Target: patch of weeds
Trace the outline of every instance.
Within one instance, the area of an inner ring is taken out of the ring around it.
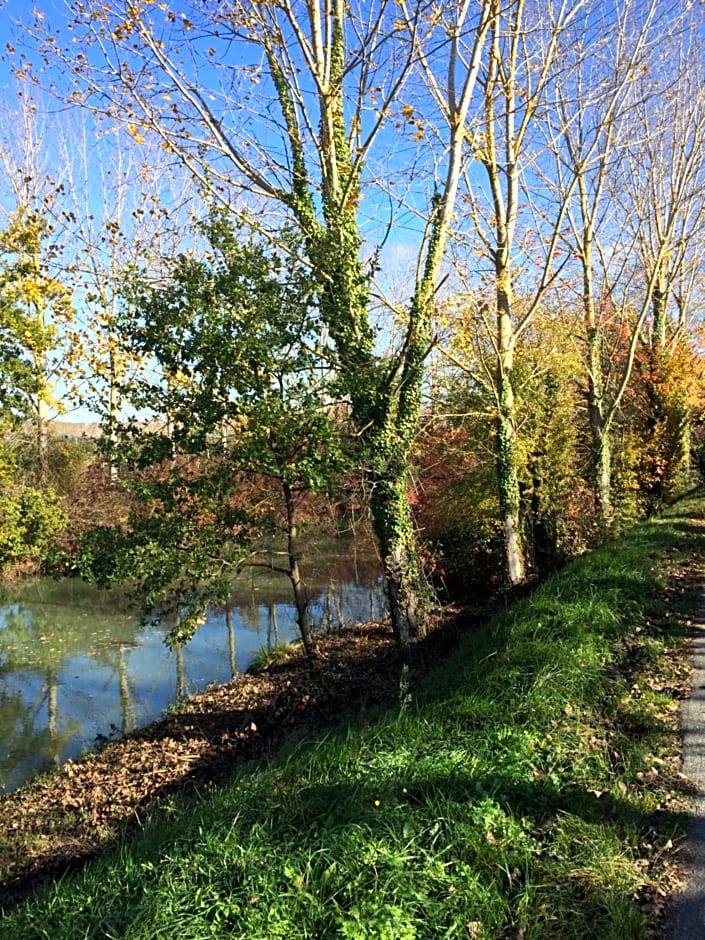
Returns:
[[[301,655],[302,645],[300,641],[299,640],[278,644],[272,647],[264,647],[256,654],[248,668],[248,672],[253,675],[258,675],[274,667],[282,666],[288,662],[293,658]]]

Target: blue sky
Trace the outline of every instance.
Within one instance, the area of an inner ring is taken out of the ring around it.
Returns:
[[[382,191],[372,180],[376,166],[381,167],[380,174],[387,183],[396,175],[397,179],[390,191],[407,189],[409,201],[418,203],[421,208],[420,217],[403,210],[395,217],[393,234],[386,243],[384,251],[385,286],[397,294],[396,300],[407,301],[413,288],[414,262],[418,250],[423,215],[427,208],[427,191],[432,185],[434,165],[431,144],[433,137],[420,143],[413,143],[408,125],[399,132],[395,127],[395,118],[391,118],[381,133],[367,166],[370,183],[360,204],[361,223],[370,251],[382,236],[385,225],[396,208],[394,195],[386,198]],[[240,101],[236,100],[228,117],[239,132],[250,133],[254,149],[265,141],[269,142],[273,152],[277,153],[279,135],[273,131],[273,118],[267,116],[267,81],[263,78],[253,93],[252,111],[239,108]],[[33,18],[33,6],[24,0],[0,0],[0,50],[10,41],[19,55],[26,44],[19,24]],[[214,59],[210,65],[206,56],[204,79],[220,78],[229,93],[235,87],[235,96],[250,85],[246,75],[238,82],[236,69],[217,76],[218,60]],[[44,23],[57,30],[65,21],[65,8],[61,0],[38,1],[36,6],[45,17]],[[0,86],[7,96],[13,85],[7,53],[0,58]],[[64,78],[60,73],[37,63],[36,73],[40,81]],[[414,90],[410,88],[396,103],[398,111],[406,100],[414,101]],[[410,180],[413,162],[418,157],[418,177]],[[439,149],[440,163],[434,168],[442,175],[444,153]],[[374,120],[374,106],[367,108],[365,120]],[[71,34],[63,32],[63,43],[70,43]],[[237,55],[250,55],[250,51],[241,52],[242,46],[237,46]],[[482,185],[476,185],[476,193],[482,193]],[[470,171],[478,174],[478,164]],[[482,264],[478,256],[476,265]],[[385,78],[383,68],[381,80]]]
[[[395,127],[396,120],[390,119],[380,134],[366,167],[370,183],[360,204],[360,221],[365,240],[365,253],[373,253],[376,242],[385,238],[387,222],[394,218],[394,232],[384,245],[382,283],[383,289],[394,294],[394,300],[402,304],[407,303],[413,290],[415,263],[424,226],[423,218],[428,206],[427,192],[432,186],[434,164],[429,141],[413,141],[410,135],[413,128],[398,120],[401,131]],[[266,78],[253,93],[253,108],[250,113],[233,108],[235,119],[245,131],[250,133],[255,147],[266,140],[271,148],[280,147],[280,135],[272,132],[273,123],[267,116]],[[27,43],[21,29],[21,22],[31,22],[33,15],[32,5],[20,0],[6,0],[0,14],[0,49],[10,42],[19,55]],[[44,16],[44,25],[56,30],[65,20],[65,6],[57,2],[38,2],[36,6]],[[39,62],[34,69],[41,83],[55,79],[60,82],[64,76]],[[0,64],[0,84],[7,94],[13,85],[7,54]],[[376,169],[390,187],[387,196],[372,180]],[[399,208],[402,196],[419,206],[419,214]],[[369,103],[365,113],[365,121],[375,121],[375,105]],[[63,33],[59,41],[68,42],[71,34]],[[443,158],[435,169],[443,174]],[[402,97],[395,105],[399,110],[406,99]],[[230,75],[217,76],[227,83]],[[419,174],[412,178],[412,167]],[[382,68],[381,81],[386,79]],[[29,53],[30,61],[37,57]],[[243,87],[248,88],[246,76]]]

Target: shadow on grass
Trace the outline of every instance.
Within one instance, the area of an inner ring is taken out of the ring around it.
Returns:
[[[205,895],[214,917],[217,910],[234,912],[218,922],[223,936],[243,936],[248,909],[287,896],[296,880],[306,884],[314,929],[296,936],[336,936],[332,907],[352,906],[359,897],[378,897],[398,858],[403,861],[409,896],[398,901],[411,906],[420,922],[432,909],[437,917],[450,916],[437,895],[451,896],[454,884],[461,886],[468,866],[477,874],[480,899],[494,892],[504,900],[494,912],[476,905],[493,936],[515,936],[501,931],[521,923],[520,898],[526,889],[540,894],[549,908],[559,891],[577,924],[584,922],[597,930],[605,911],[625,900],[625,878],[610,878],[609,870],[601,870],[602,857],[591,857],[588,842],[617,841],[634,845],[665,838],[683,823],[674,813],[643,815],[622,799],[573,787],[562,790],[547,781],[520,781],[504,775],[455,774],[390,776],[380,785],[339,782],[301,786],[294,791],[245,794],[239,806],[225,800],[215,807],[191,805],[188,814],[177,804],[174,818],[155,818],[115,862],[122,870],[113,883],[99,876],[88,889],[89,895],[100,883],[101,896],[94,910],[80,902],[82,885],[75,884],[76,908],[71,915],[72,936],[97,937],[109,925],[111,936],[131,936],[137,925],[171,918],[174,892],[161,890],[166,876],[179,885],[188,884],[179,903]],[[258,890],[256,861],[247,870],[237,863],[244,852],[265,859],[268,894]],[[522,845],[508,845],[501,828],[507,818],[523,833]],[[427,874],[433,859],[442,863],[443,873]],[[465,916],[474,917],[472,900]]]

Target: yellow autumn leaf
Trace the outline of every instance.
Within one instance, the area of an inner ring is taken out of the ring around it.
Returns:
[[[130,123],[127,126],[127,130],[128,132],[138,144],[144,143],[145,139],[144,135],[140,131],[138,127],[134,124]]]

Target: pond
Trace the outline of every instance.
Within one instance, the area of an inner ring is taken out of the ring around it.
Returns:
[[[227,606],[212,610],[192,640],[180,649],[170,650],[164,643],[167,627],[142,626],[118,593],[97,590],[79,581],[42,578],[0,587],[0,793],[12,791],[40,772],[77,757],[104,741],[121,735],[155,720],[172,704],[215,683],[221,683],[246,670],[261,651],[299,636],[287,578],[258,567],[245,573],[233,583],[233,594]],[[312,622],[321,633],[351,623],[379,619],[385,611],[378,566],[369,549],[357,551],[348,543],[328,543],[305,568]]]

